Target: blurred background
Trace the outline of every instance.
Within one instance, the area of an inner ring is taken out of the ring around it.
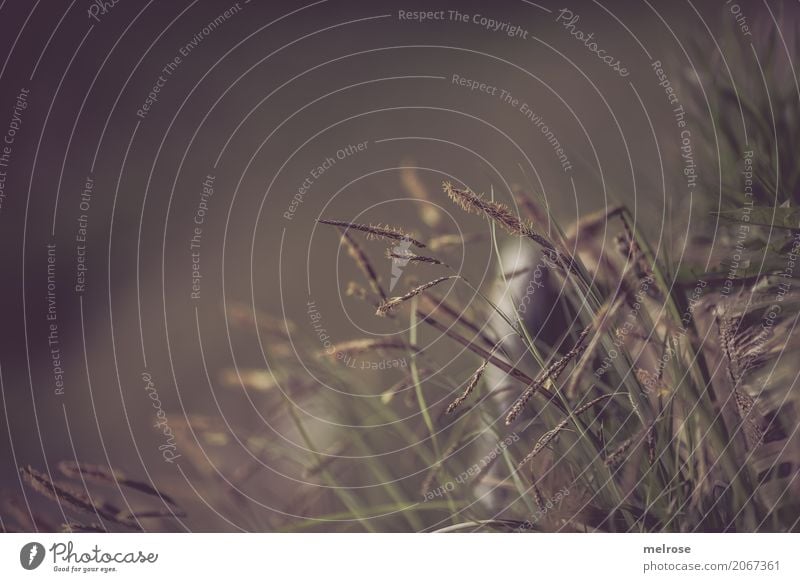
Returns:
[[[418,337],[420,374],[425,378],[425,408],[409,382],[408,352],[400,350],[367,351],[331,365],[324,353],[330,345],[362,339],[408,342],[409,313],[379,319],[351,281],[367,287],[335,228],[316,223],[321,218],[368,224],[392,224],[427,242],[443,235],[469,235],[444,250],[448,265],[488,292],[498,272],[487,222],[454,206],[441,189],[445,179],[495,197],[519,212],[519,195],[532,196],[563,225],[622,201],[662,252],[680,253],[685,239],[709,234],[709,211],[719,205],[723,170],[715,142],[704,140],[721,111],[711,92],[714,75],[726,71],[747,96],[796,91],[795,59],[796,2],[526,2],[308,2],[247,1],[114,2],[9,0],[0,4],[0,132],[6,136],[0,214],[2,411],[0,418],[0,496],[16,500],[1,516],[41,514],[40,528],[69,521],[69,511],[26,489],[18,468],[30,466],[58,481],[60,461],[107,466],[169,495],[182,510],[142,524],[148,530],[217,531],[301,529],[407,531],[439,524],[453,512],[440,500],[411,514],[436,455],[425,422],[444,427],[441,413],[479,361],[431,331]],[[393,274],[385,243],[359,239],[383,283],[395,296],[448,271],[438,266],[413,265]],[[700,179],[696,190],[687,186],[675,108],[684,106]],[[134,513],[152,504],[169,513],[174,505],[115,487],[104,493]],[[433,294],[469,313],[476,303],[475,292],[447,280]],[[465,453],[478,457],[510,434],[503,432]],[[780,30],[783,55],[765,48]],[[619,61],[618,71],[599,57],[590,45]],[[764,70],[783,73],[765,84]],[[415,11],[433,12],[420,23]]]

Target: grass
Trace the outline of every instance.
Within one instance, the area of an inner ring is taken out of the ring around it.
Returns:
[[[704,282],[701,297],[691,296],[696,287],[676,284],[624,207],[609,216],[609,226],[616,221],[618,246],[590,240],[589,248],[607,248],[609,255],[595,262],[605,271],[590,274],[580,257],[495,201],[445,183],[450,199],[488,220],[494,249],[501,247],[494,225],[540,249],[559,293],[537,299],[549,312],[567,314],[570,324],[551,345],[543,341],[520,314],[502,310],[491,290],[482,291],[461,274],[445,274],[388,298],[368,256],[353,236],[354,231],[381,240],[401,229],[328,221],[340,234],[368,288],[351,299],[378,306],[377,314],[399,329],[390,339],[357,339],[333,345],[333,351],[313,356],[313,372],[330,384],[371,390],[337,363],[336,354],[358,355],[404,353],[409,363],[404,398],[363,398],[345,412],[355,425],[379,420],[395,428],[399,447],[411,454],[387,457],[359,434],[336,436],[366,453],[359,470],[367,469],[375,487],[353,489],[339,483],[355,461],[326,454],[296,408],[298,401],[318,401],[323,397],[299,388],[278,396],[305,448],[314,452],[309,480],[325,488],[324,501],[308,503],[333,509],[305,519],[249,520],[251,528],[284,530],[593,531],[797,531],[797,497],[768,491],[767,480],[774,477],[790,491],[797,476],[797,464],[785,469],[792,444],[794,389],[781,389],[763,375],[785,369],[785,350],[797,344],[792,325],[800,302],[792,288],[782,296],[783,311],[771,321],[772,334],[759,327],[779,273],[763,273],[754,284],[735,280],[736,294],[731,296],[722,280]],[[185,515],[168,495],[105,469],[62,465],[64,476],[126,487],[161,499],[175,514],[159,509],[125,512],[116,505],[63,486],[29,467],[22,473],[32,487],[70,512],[94,515],[93,522],[64,517],[64,528],[74,531],[137,529]],[[471,372],[437,384],[426,370],[445,370],[426,349],[431,332],[472,357]],[[434,292],[447,282],[450,296],[471,292],[470,309],[444,304]],[[451,270],[449,257],[430,251],[430,261],[408,261],[407,268]],[[473,461],[510,434],[518,438],[489,460]],[[303,372],[286,368],[279,373],[286,386],[303,385]],[[490,369],[501,372],[510,384],[500,389],[486,379]],[[769,444],[785,442],[781,455],[762,454]],[[499,266],[497,289],[514,290]],[[417,409],[409,424],[401,416],[408,405]],[[546,502],[557,491],[568,491],[555,506]],[[514,353],[508,338],[513,337],[522,352]],[[491,328],[494,321],[506,326],[506,331]],[[316,488],[304,486],[301,498]]]
[[[719,348],[755,331],[717,327],[717,337],[708,337],[718,314],[724,286],[708,284],[701,302],[690,310],[686,291],[669,280],[648,243],[623,206],[608,219],[617,221],[624,252],[597,262],[616,268],[590,278],[580,259],[497,202],[445,182],[444,191],[463,209],[480,215],[490,222],[495,247],[495,222],[512,236],[522,237],[539,247],[567,291],[556,298],[582,327],[563,336],[576,339],[550,347],[549,353],[542,353],[518,312],[510,316],[460,275],[456,282],[466,286],[508,325],[540,372],[533,379],[514,363],[494,356],[502,341],[489,350],[437,323],[430,313],[421,313],[421,323],[428,323],[483,359],[459,396],[444,409],[450,415],[473,396],[487,366],[498,368],[519,382],[518,394],[504,413],[506,425],[513,427],[524,420],[545,422],[546,428],[523,453],[507,452],[509,456],[519,455],[503,479],[514,486],[516,498],[504,507],[493,507],[499,514],[448,526],[448,531],[491,522],[496,516],[519,521],[534,497],[539,504],[548,479],[583,492],[570,500],[575,506],[529,529],[628,531],[756,531],[767,522],[767,500],[761,498],[752,462],[772,424],[758,410],[734,373],[743,355]],[[412,319],[412,344],[417,345],[417,305],[422,295],[450,277],[440,277],[387,301],[395,311],[408,306]],[[413,366],[414,385],[439,468],[445,465],[418,373]],[[484,424],[487,433],[493,423],[480,410],[491,394],[481,403],[463,413],[458,422]],[[539,478],[532,482],[519,478],[528,464]],[[748,310],[750,304],[738,300],[724,303],[734,310]],[[602,383],[593,372],[609,357],[612,364],[603,371]],[[447,260],[434,255],[427,263],[447,266]],[[786,522],[780,529],[796,529],[796,522]],[[543,464],[536,463],[541,455],[550,457]]]

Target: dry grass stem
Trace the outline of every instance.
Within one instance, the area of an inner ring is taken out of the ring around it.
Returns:
[[[505,420],[505,425],[510,425],[522,411],[527,403],[536,391],[540,388],[547,390],[544,384],[555,382],[571,361],[580,355],[585,349],[584,342],[592,326],[588,326],[579,335],[574,345],[565,355],[553,363],[540,373],[535,382],[525,389],[512,406]]]
[[[462,189],[455,188],[450,182],[444,182],[443,189],[450,199],[467,212],[484,215],[500,224],[508,233],[519,236],[529,236],[534,230],[530,224],[525,223],[506,206],[500,203],[486,200],[468,188]],[[541,236],[544,247],[553,248],[552,244]]]
[[[458,275],[453,275],[438,278],[416,287],[402,296],[393,297],[383,302],[378,308],[375,315],[381,316],[385,316],[399,305],[423,293],[428,289],[448,280],[460,278]]]
[[[291,334],[295,329],[295,325],[287,319],[274,317],[259,310],[255,310],[252,306],[242,303],[234,303],[229,305],[228,310],[228,315],[234,325],[240,326],[244,324],[249,324],[258,328],[261,333],[267,335],[285,340],[291,339]]]
[[[537,480],[532,472],[531,474],[532,492],[537,508],[544,514],[546,514],[547,510],[546,504],[543,496],[537,484]]]
[[[426,245],[407,234],[397,227],[376,225],[368,225],[343,221],[335,220],[317,219],[318,223],[335,226],[346,230],[351,229],[366,233],[369,240],[390,240],[400,242],[408,242],[419,248],[425,248]]]
[[[61,529],[63,533],[107,533],[107,530],[101,525],[97,523],[87,524],[76,522],[62,523]]]
[[[346,341],[338,343],[323,351],[319,352],[319,356],[327,356],[335,359],[337,353],[344,353],[352,356],[364,353],[380,350],[406,350],[411,349],[418,352],[418,347],[409,344],[403,340],[395,339],[370,339],[366,338]]]
[[[429,314],[421,310],[417,310],[417,314],[421,321],[433,327],[481,357],[488,360],[491,364],[515,379],[527,385],[534,383],[533,379],[520,369],[499,358],[470,340],[460,335],[447,326],[436,320]],[[556,406],[561,411],[566,413],[566,410],[560,402],[552,399],[553,394],[540,387],[536,390],[544,396]]]
[[[568,424],[570,419],[566,418],[558,423],[554,428],[544,433],[538,440],[531,451],[519,462],[518,466],[521,467],[529,462],[547,446]],[[574,410],[573,414],[577,416],[581,414],[600,402],[614,396],[609,394],[596,398]]]
[[[430,470],[426,476],[420,488],[420,491],[423,496],[433,488],[434,480],[443,467],[444,463],[462,444],[462,439],[457,440],[446,449],[439,460],[431,466]]]
[[[431,250],[436,251],[444,249],[453,246],[464,246],[464,245],[484,240],[485,236],[481,233],[476,233],[472,234],[458,235],[452,234],[442,235],[432,238],[428,241],[428,245]]]
[[[503,279],[509,281],[518,277],[526,273],[533,271],[535,267],[528,266],[524,266],[502,274]]]
[[[368,297],[367,291],[365,288],[354,281],[349,281],[345,294],[349,297],[354,297],[361,300],[366,301]]]
[[[386,254],[387,258],[411,262],[426,263],[437,265],[445,265],[442,261],[433,257],[420,255],[414,253],[410,251],[399,251],[391,249],[387,249]]]
[[[466,315],[464,309],[457,309],[449,304],[445,299],[432,294],[425,294],[424,299],[429,302],[434,313],[438,310],[442,311],[450,317],[454,322],[462,325],[470,330],[488,346],[493,349],[498,342],[487,334],[484,329]]]
[[[514,198],[516,203],[526,214],[532,223],[541,227],[549,223],[549,217],[547,211],[542,209],[539,204],[535,203],[530,196],[522,192],[516,192]]]
[[[566,238],[569,243],[574,243],[581,239],[590,239],[601,235],[602,230],[607,229],[609,220],[621,214],[624,210],[624,206],[615,206],[608,209],[601,209],[582,218],[574,224],[575,225],[566,231]]]
[[[481,365],[474,373],[468,382],[464,392],[451,403],[446,410],[446,414],[450,414],[468,398],[479,382],[490,361],[485,360]]]
[[[613,468],[617,467],[626,459],[629,449],[641,438],[641,434],[637,434],[625,440],[610,454],[606,458],[604,462],[608,467]]]
[[[147,483],[128,478],[125,474],[120,471],[111,469],[103,466],[83,463],[79,463],[72,461],[61,461],[58,466],[61,473],[67,477],[76,478],[84,477],[84,479],[109,485],[117,484],[153,497],[157,497],[178,508],[177,502],[173,498],[152,486]]]
[[[620,307],[624,304],[624,300],[619,298],[613,301],[604,303],[596,313],[592,322],[592,326],[596,331],[580,357],[570,375],[569,380],[563,390],[564,394],[569,395],[576,394],[579,381],[591,363],[591,359],[600,343],[603,336],[611,326],[614,318]]]
[[[402,184],[412,197],[422,202],[420,209],[420,216],[425,224],[432,228],[436,228],[440,224],[442,216],[441,212],[437,206],[431,203],[426,189],[419,176],[416,168],[406,166],[401,172],[401,176]]]
[[[477,214],[481,214],[498,223],[510,234],[529,238],[541,246],[548,259],[555,265],[568,270],[574,270],[574,262],[562,252],[558,251],[553,243],[548,239],[535,231],[532,224],[523,221],[506,206],[500,203],[489,201],[467,188],[463,189],[456,188],[449,182],[445,182],[442,187],[452,201],[459,205],[465,211]]]
[[[134,529],[140,529],[136,524],[124,519],[117,507],[109,503],[92,499],[88,496],[55,483],[46,475],[29,466],[21,469],[23,478],[32,489],[58,503],[71,509],[96,515],[113,523]]]
[[[184,512],[179,510],[176,512],[175,510],[167,508],[163,508],[161,509],[156,509],[142,510],[121,514],[121,517],[127,520],[154,519],[160,519],[181,518],[187,516]]]
[[[656,432],[654,426],[650,426],[646,434],[646,440],[648,459],[649,464],[652,465],[655,463],[656,455]]]

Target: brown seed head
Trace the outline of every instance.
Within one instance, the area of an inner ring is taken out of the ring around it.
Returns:
[[[381,316],[385,316],[399,305],[408,300],[419,295],[428,289],[447,280],[459,278],[459,275],[455,275],[437,278],[413,289],[407,293],[401,296],[391,298],[383,302],[378,308],[375,315]]]

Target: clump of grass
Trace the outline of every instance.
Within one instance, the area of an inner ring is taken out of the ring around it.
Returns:
[[[728,446],[732,435],[744,434],[752,451],[768,429],[757,412],[758,403],[744,385],[762,363],[779,355],[773,346],[763,350],[762,339],[752,326],[741,328],[742,318],[714,315],[720,339],[721,356],[727,363],[730,400],[739,413],[733,424],[715,414],[725,393],[705,389],[713,382],[709,372],[717,343],[708,348],[696,339],[703,336],[693,326],[709,324],[702,309],[693,309],[694,318],[685,318],[687,296],[668,283],[662,266],[623,205],[584,219],[564,240],[600,238],[613,220],[618,220],[617,246],[596,244],[605,251],[593,261],[607,270],[602,287],[585,276],[585,267],[503,204],[445,182],[443,191],[465,211],[482,215],[508,233],[534,242],[552,265],[560,267],[565,291],[557,301],[576,321],[584,321],[578,331],[565,330],[560,342],[543,353],[518,314],[505,312],[459,275],[440,277],[381,303],[377,313],[382,316],[409,301],[417,319],[482,359],[459,394],[442,412],[445,417],[464,405],[488,370],[494,367],[521,384],[521,391],[507,411],[505,425],[524,420],[523,431],[530,425],[530,413],[550,426],[512,463],[509,479],[518,485],[520,499],[537,507],[544,501],[537,481],[525,487],[515,472],[525,464],[548,479],[574,479],[569,486],[579,486],[592,511],[575,513],[571,527],[598,528],[700,529],[712,529],[733,523],[740,514],[764,515],[763,499],[754,488],[748,460]],[[427,290],[451,278],[459,278],[485,301],[488,309],[507,323],[528,356],[537,362],[541,370],[532,377],[516,362],[494,352],[504,350],[504,344],[482,334],[486,324],[465,318],[457,306],[447,305],[424,295]],[[458,421],[486,426],[485,407],[494,401],[489,397],[464,412]],[[387,258],[447,266],[439,257],[391,250]],[[422,298],[473,334],[474,339],[433,317],[432,312],[415,303]],[[711,480],[727,482],[732,495],[715,498]],[[542,466],[541,452],[553,447],[556,460]],[[694,508],[683,514],[677,525],[674,507]],[[709,298],[722,292],[720,285],[707,290]],[[569,443],[562,453],[556,452],[564,435]],[[530,405],[536,394],[544,397],[537,408]],[[503,280],[525,274],[526,266]],[[644,455],[631,455],[641,444]],[[689,484],[689,488],[674,486],[675,482]]]
[[[407,242],[419,248],[425,248],[425,244],[407,234],[401,229],[397,227],[354,223],[337,220],[329,220],[319,219],[318,223],[335,226],[348,230],[353,230],[362,232],[366,234],[369,240],[389,240],[399,242]]]
[[[636,442],[641,440],[641,435],[635,435],[626,439],[603,460],[607,466],[613,468],[618,466],[623,463],[629,450]]]
[[[454,400],[447,408],[445,413],[449,415],[455,411],[471,394],[480,381],[489,363],[489,360],[484,360],[480,367],[473,374],[468,381],[463,393]]]
[[[347,386],[364,401],[336,407],[323,390],[299,390],[308,385],[307,370],[288,369],[275,376],[285,390],[259,390],[265,407],[288,417],[296,434],[310,452],[302,473],[326,486],[302,488],[293,507],[299,510],[334,502],[337,508],[316,527],[376,529],[374,514],[391,514],[390,529],[616,531],[798,531],[800,505],[788,491],[798,491],[800,457],[795,432],[800,405],[789,355],[800,349],[792,326],[800,305],[793,274],[771,333],[763,333],[766,311],[780,284],[796,227],[800,172],[792,160],[800,124],[785,122],[800,118],[793,83],[782,83],[775,109],[727,81],[716,62],[708,97],[717,116],[712,124],[699,117],[694,120],[695,149],[702,167],[716,168],[717,142],[723,155],[722,190],[715,171],[704,172],[711,197],[696,196],[704,210],[717,213],[721,245],[728,250],[741,213],[740,161],[744,147],[738,120],[746,118],[752,149],[756,149],[754,199],[748,248],[761,262],[741,277],[726,283],[727,268],[697,260],[706,250],[703,236],[686,240],[677,264],[620,203],[604,208],[562,228],[546,207],[524,193],[495,198],[445,181],[441,190],[460,209],[488,220],[486,232],[446,233],[433,193],[412,168],[402,174],[403,185],[422,206],[419,237],[397,227],[321,219],[318,223],[336,227],[360,280],[348,283],[346,296],[372,306],[395,335],[335,343],[333,354],[408,353],[412,365],[378,387],[327,357],[312,358],[307,364],[322,382]],[[519,311],[517,292],[535,263],[504,269],[500,249],[506,234],[538,254],[552,274],[552,296],[537,293],[535,309],[563,316],[551,341]],[[347,427],[363,422],[388,425],[409,455],[385,457],[383,450],[353,430],[320,436],[307,429],[294,401],[332,408]],[[100,507],[104,513],[83,523],[70,520],[63,526],[73,532],[163,515],[165,508],[127,512],[68,491],[40,474],[35,486],[51,498],[68,499],[74,511]],[[389,298],[364,240],[393,244],[384,257],[416,269],[440,268],[448,273]],[[498,256],[497,278],[479,287],[453,268],[452,251],[470,252],[469,243],[488,240]],[[340,456],[369,458],[358,468],[383,485],[353,494],[340,484],[352,470]],[[547,491],[567,487],[571,506],[531,525],[528,516],[548,509]],[[121,475],[70,468],[69,477],[126,484]],[[217,442],[225,427],[192,419],[198,439]],[[435,500],[419,504],[416,495],[449,483],[460,484]],[[444,300],[436,287],[452,278],[454,289]],[[706,114],[705,92],[696,91],[698,116]],[[287,528],[315,527],[313,520],[285,522]],[[706,284],[699,299],[690,294],[701,277]],[[764,60],[766,81],[781,76]],[[257,462],[252,471],[236,472],[242,480],[258,474]],[[464,287],[473,294],[468,305],[459,292]],[[487,460],[475,478],[475,458]],[[513,430],[517,441],[498,448]],[[323,437],[337,446],[313,447]],[[270,335],[286,341],[288,328]],[[319,354],[318,342],[305,348]],[[680,98],[692,101],[689,89]],[[512,301],[497,300],[506,292]]]
[[[403,295],[390,298],[383,302],[377,309],[376,314],[380,316],[385,316],[400,305],[420,295],[429,289],[443,282],[450,280],[460,278],[456,275],[451,276],[443,276],[420,285],[412,289]]]

